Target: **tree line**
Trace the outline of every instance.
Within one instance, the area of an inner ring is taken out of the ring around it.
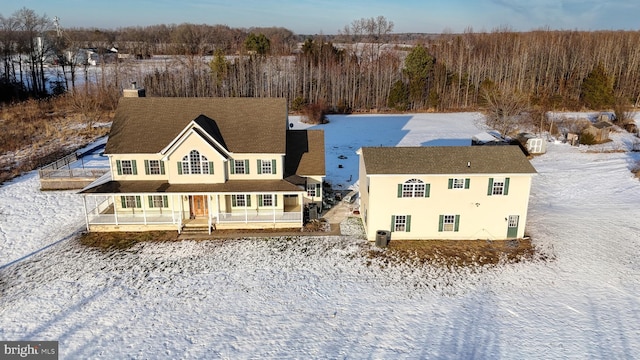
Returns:
[[[67,62],[63,55],[74,49],[90,47],[105,49],[114,46],[139,58],[162,54],[175,56],[171,65],[140,76],[139,84],[145,87],[149,96],[198,96],[287,97],[291,109],[297,110],[309,104],[324,104],[330,111],[341,112],[393,109],[399,111],[444,111],[494,108],[498,116],[517,103],[519,108],[550,110],[605,109],[620,105],[640,105],[640,31],[563,31],[546,29],[524,32],[501,28],[488,32],[474,32],[471,28],[460,34],[393,34],[394,23],[382,16],[355,20],[334,35],[299,36],[284,28],[235,29],[222,25],[187,24],[121,28],[113,30],[93,29],[64,29],[63,36],[50,20],[24,8],[8,18],[0,16],[0,78],[3,84],[17,83],[27,87],[24,91],[36,97],[44,91],[43,51],[58,54],[58,64],[69,67],[78,66]],[[103,73],[102,86],[120,88],[124,87],[122,73],[116,70]],[[50,49],[43,49],[35,39],[44,37]],[[73,90],[74,84],[65,84],[64,90]]]
[[[363,111],[388,108],[413,111],[434,110],[470,110],[485,106],[489,98],[522,98],[530,106],[551,110],[606,109],[619,104],[638,105],[640,87],[640,32],[624,31],[587,32],[539,30],[525,33],[502,31],[483,33],[444,34],[410,45],[390,43],[362,36],[356,41],[343,37],[339,43],[330,42],[320,36],[306,39],[297,53],[289,56],[262,54],[228,56],[218,51],[212,61],[193,61],[193,66],[156,72],[147,76],[144,82],[151,94],[175,96],[283,96],[289,98],[294,109],[298,104],[323,102],[336,111]],[[595,71],[599,74],[597,86],[603,94],[588,94],[586,87],[592,85],[587,80]]]

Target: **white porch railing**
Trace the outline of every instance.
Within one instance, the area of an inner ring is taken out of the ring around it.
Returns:
[[[145,216],[142,214],[118,214],[117,216],[114,214],[101,214],[97,215],[89,215],[89,224],[96,225],[98,224],[103,225],[114,224],[112,225],[125,224],[177,224],[178,222],[174,220],[171,214],[165,215],[148,214]]]
[[[174,204],[172,200],[169,205],[173,208],[152,208],[146,207],[146,199],[143,199],[141,208],[129,208],[123,209],[119,207],[119,203],[114,203],[121,195],[100,195],[96,196],[86,196],[84,200],[87,229],[92,225],[151,225],[168,224],[175,225],[179,233],[188,216],[188,212],[183,208],[182,203]],[[260,223],[265,224],[286,223],[303,224],[303,210],[285,211],[281,208],[274,209],[270,208],[258,209],[253,208],[242,211],[226,212],[218,212],[213,209],[209,209],[209,216],[205,219],[209,229],[215,228],[215,224],[237,224]],[[288,207],[287,210],[292,210],[296,207]]]
[[[253,223],[257,222],[268,223],[293,222],[298,222],[302,221],[302,215],[300,211],[293,212],[273,211],[264,210],[266,211],[249,211],[245,213],[218,213],[217,223]]]
[[[89,197],[86,202],[86,214],[88,225],[109,225],[132,224],[180,224],[181,214],[179,211],[173,211],[169,209],[122,209],[117,212],[114,208],[114,204],[110,196],[97,196],[95,197]]]

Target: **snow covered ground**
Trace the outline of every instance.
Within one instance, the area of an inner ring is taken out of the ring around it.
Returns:
[[[590,150],[550,142],[547,153],[532,160],[539,174],[534,178],[527,228],[535,244],[549,260],[456,269],[433,266],[386,265],[362,255],[371,247],[356,230],[346,236],[147,243],[120,252],[104,252],[82,247],[72,235],[84,225],[80,201],[72,192],[38,192],[37,178],[32,172],[0,187],[0,340],[59,340],[62,358],[503,358],[507,359],[594,358],[635,359],[640,353],[640,183],[628,170],[640,160],[637,153],[606,151],[622,149],[631,142],[629,135],[613,134],[614,142]],[[478,132],[478,113],[330,117],[331,123],[325,126],[328,180],[348,188],[355,184],[356,148],[365,145],[405,145],[458,144]],[[352,218],[344,229],[355,229]]]
[[[465,146],[471,144],[471,137],[482,131],[484,119],[480,113],[458,113],[434,114],[405,114],[393,115],[387,114],[365,115],[339,115],[329,116],[329,124],[311,126],[302,122],[300,117],[290,116],[290,122],[294,124],[293,129],[302,129],[306,128],[321,129],[325,131],[325,147],[327,180],[335,188],[349,189],[357,186],[358,166],[358,157],[355,152],[361,147],[366,146]]]

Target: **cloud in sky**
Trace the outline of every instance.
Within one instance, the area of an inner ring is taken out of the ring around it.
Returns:
[[[640,9],[640,1],[620,0],[601,1],[595,0],[538,0],[534,1],[520,0],[490,0],[496,7],[517,19],[522,24],[526,24],[530,29],[539,26],[546,26],[555,29],[611,30],[619,29],[632,30],[638,29],[638,21],[631,18],[628,14],[633,12],[637,13]]]
[[[419,0],[398,0],[393,2],[381,0],[246,0],[242,1],[214,0],[93,0],[25,0],[16,5],[3,7],[1,14],[6,17],[23,6],[50,17],[59,16],[64,27],[83,27],[112,28],[141,25],[193,23],[224,24],[233,27],[254,27],[275,26],[284,27],[301,34],[325,33],[334,34],[356,19],[383,16],[395,23],[395,32],[421,32],[436,33],[445,31],[461,32],[470,27],[477,31],[490,31],[498,27],[522,31],[546,27],[554,29],[607,30],[638,30],[640,26],[637,17],[640,12],[640,0],[454,0],[434,2]]]

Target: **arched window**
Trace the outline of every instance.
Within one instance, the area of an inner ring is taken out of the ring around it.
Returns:
[[[402,197],[425,197],[426,186],[424,182],[418,179],[410,179],[402,184]]]
[[[182,160],[182,174],[209,174],[209,163],[207,158],[199,153],[197,150],[192,150],[189,154],[184,156]]]

